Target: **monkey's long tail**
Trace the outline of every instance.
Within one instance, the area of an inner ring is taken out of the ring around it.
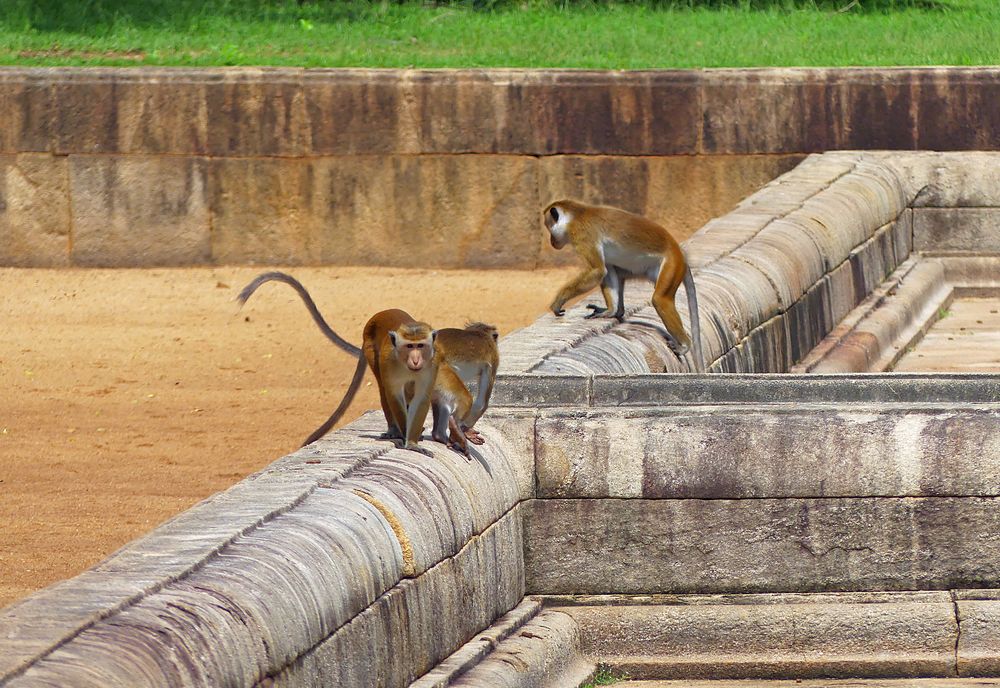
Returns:
[[[298,294],[305,304],[314,321],[326,337],[345,352],[355,356],[361,357],[361,349],[341,338],[328,324],[322,316],[313,300],[303,285],[293,277],[280,271],[271,271],[259,275],[244,288],[237,297],[241,305],[245,303],[258,287],[269,281],[279,281],[290,285]]]
[[[701,343],[700,332],[700,323],[695,285],[690,267],[686,267],[685,273],[683,281],[687,296],[691,325],[694,354],[697,372],[701,373],[705,372],[705,367]]]
[[[327,433],[346,411],[352,402],[359,388],[365,373],[366,365],[366,360],[363,356],[359,356],[357,366],[350,384],[344,397],[340,403],[327,420],[309,435],[302,445],[303,447],[315,441]]]

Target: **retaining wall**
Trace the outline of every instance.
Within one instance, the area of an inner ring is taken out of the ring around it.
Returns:
[[[573,257],[547,249],[537,211],[555,197],[570,196],[616,205],[653,217],[683,238],[766,181],[791,168],[806,153],[844,148],[929,149],[995,149],[1000,138],[1000,118],[991,105],[1000,86],[1000,69],[793,69],[621,72],[488,70],[116,69],[0,69],[0,266],[134,266],[238,263],[388,265],[440,267],[532,267],[573,263]]]
[[[626,612],[547,609],[525,595],[641,594],[647,600],[618,637],[619,666],[648,667],[655,676],[704,676],[720,665],[728,676],[989,675],[1000,672],[1000,619],[998,523],[1000,475],[992,459],[1000,450],[1000,387],[995,376],[635,376],[668,356],[637,289],[628,292],[633,304],[625,324],[582,320],[583,305],[559,319],[549,316],[501,342],[503,369],[483,431],[487,442],[470,461],[427,441],[432,457],[386,448],[381,415],[373,413],[178,516],[89,571],[0,611],[0,683],[7,685],[201,685],[514,686],[573,685],[592,671],[597,640],[587,618],[616,619]],[[797,337],[803,349],[911,255],[913,198],[948,185],[924,176],[951,164],[949,156],[838,153],[812,157],[695,235],[687,245],[702,299],[703,341],[717,370],[788,365]],[[648,627],[666,628],[693,648],[720,647],[724,656],[658,663],[631,655]],[[804,626],[842,644],[817,648],[807,630],[764,663],[757,660],[768,640],[747,646],[738,639],[768,621],[776,639]],[[676,609],[694,600],[650,596],[719,593],[699,615]],[[781,597],[851,592],[875,592],[883,597]],[[978,160],[979,167],[1000,165],[998,156]],[[896,630],[921,627],[929,632],[901,636]],[[945,591],[920,597],[910,590]]]

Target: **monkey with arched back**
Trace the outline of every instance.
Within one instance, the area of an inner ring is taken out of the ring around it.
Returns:
[[[432,331],[425,324],[426,332],[413,332],[414,336],[430,333],[429,353],[434,373],[430,402],[434,410],[433,438],[469,456],[468,442],[481,445],[484,440],[471,428],[487,408],[495,377],[498,360],[496,328],[476,322],[463,330],[448,329]],[[391,354],[399,346],[418,348],[416,339],[399,342],[399,338],[392,339],[393,327],[416,323],[409,315],[400,310],[382,311],[371,318],[364,330],[363,345],[360,349],[340,337],[325,321],[305,287],[293,277],[285,273],[274,271],[259,275],[241,291],[237,298],[242,305],[263,284],[269,281],[281,281],[292,287],[302,299],[314,321],[327,338],[347,353],[358,358],[358,365],[343,399],[328,419],[304,440],[303,447],[326,434],[347,410],[361,384],[366,364],[372,370],[378,384],[381,404],[388,428],[382,439],[412,441],[414,433],[417,440],[426,415],[426,407],[419,418],[419,424],[404,427],[393,407],[400,392],[394,383],[401,353]],[[476,400],[472,400],[467,386],[474,380],[478,385]]]
[[[557,250],[571,243],[576,252],[586,263],[584,270],[561,289],[549,307],[556,316],[561,316],[566,302],[600,285],[607,307],[588,305],[592,312],[585,317],[614,317],[620,321],[624,319],[624,283],[626,278],[635,276],[644,277],[655,284],[651,303],[665,326],[668,344],[677,356],[681,357],[693,347],[696,371],[704,372],[704,362],[701,346],[697,298],[693,276],[679,245],[666,229],[646,218],[614,207],[591,205],[568,199],[549,204],[543,212],[543,221],[550,235],[550,244]],[[675,294],[682,281],[686,290],[693,338],[688,336],[675,306]]]

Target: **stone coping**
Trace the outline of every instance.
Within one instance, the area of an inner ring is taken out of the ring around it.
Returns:
[[[806,153],[840,149],[994,150],[1000,140],[1000,117],[991,106],[1000,78],[1000,69],[985,67],[870,68],[799,68],[614,71],[485,69],[452,70],[245,68],[46,68],[0,69],[0,120],[10,123],[0,134],[0,152],[109,153],[233,156],[278,156],[431,153],[480,153],[628,155],[755,154]]]
[[[991,404],[1000,402],[1000,376],[988,373],[867,373],[845,374],[719,374],[651,375],[517,375],[499,376],[494,395],[494,406],[536,408],[654,406],[676,406],[738,404],[748,405],[869,403],[874,404]]]

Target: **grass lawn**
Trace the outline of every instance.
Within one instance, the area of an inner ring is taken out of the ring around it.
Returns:
[[[0,65],[271,65],[321,67],[559,67],[617,69],[781,66],[910,65],[1000,65],[1000,0],[791,0],[719,1],[665,0],[653,5],[535,0],[504,2],[488,10],[468,3],[433,5],[312,0],[101,0],[0,0]]]

